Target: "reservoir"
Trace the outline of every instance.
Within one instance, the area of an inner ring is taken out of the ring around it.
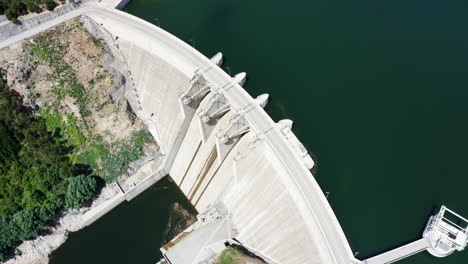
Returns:
[[[466,197],[468,181],[468,40],[468,2],[424,0],[406,1],[280,0],[132,0],[125,11],[160,26],[190,44],[209,57],[220,51],[225,55],[225,70],[233,75],[244,70],[249,75],[245,88],[253,97],[266,92],[272,97],[266,109],[275,121],[287,118],[294,121],[293,131],[315,157],[318,167],[316,177],[324,192],[330,192],[328,198],[357,257],[362,259],[419,238],[429,217],[444,204],[464,216],[468,216]],[[170,203],[183,198],[172,185],[172,195],[158,188],[169,182],[158,184],[130,203],[124,203],[91,226],[71,236],[53,257],[53,264],[84,263],[155,263],[160,256],[159,249],[168,217],[167,209]],[[399,262],[403,264],[455,264],[468,263],[468,250],[439,260],[424,252]]]

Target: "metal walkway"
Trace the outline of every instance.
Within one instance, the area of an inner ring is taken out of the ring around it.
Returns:
[[[426,250],[429,246],[428,240],[426,238],[422,238],[418,240],[394,249],[381,254],[370,258],[363,261],[363,264],[385,264],[392,263],[420,252]]]

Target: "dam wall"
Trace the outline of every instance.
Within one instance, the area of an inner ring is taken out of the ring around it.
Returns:
[[[129,72],[125,93],[134,111],[147,125],[161,148],[164,160],[163,171],[171,176],[201,215],[196,225],[202,226],[203,234],[193,227],[187,237],[177,239],[177,244],[165,247],[165,255],[173,257],[171,264],[206,262],[221,252],[225,242],[237,243],[247,248],[270,263],[298,264],[359,263],[354,257],[342,230],[325,197],[310,171],[314,163],[292,131],[292,121],[286,120],[275,123],[263,109],[267,96],[260,96],[256,99],[249,95],[237,80],[227,74],[212,61],[181,40],[153,25],[120,11],[93,9],[85,14],[102,26],[115,37],[115,43],[126,61]]]
[[[189,75],[176,68],[169,62],[157,55],[165,52],[156,50],[151,53],[137,46],[125,41],[118,40],[119,47],[129,66],[133,80],[127,80],[127,82],[134,82],[136,90],[131,89],[126,91],[126,93],[133,93],[136,100],[132,103],[132,107],[141,118],[146,121],[156,140],[160,144],[163,154],[167,154],[173,147],[178,134],[184,121],[186,116],[194,113],[184,113],[179,101],[178,96],[188,88],[189,82],[191,77]]]

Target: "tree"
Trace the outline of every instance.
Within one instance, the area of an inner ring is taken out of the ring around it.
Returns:
[[[46,8],[50,11],[51,11],[58,5],[52,0],[46,0],[45,5],[46,3]]]
[[[22,15],[26,14],[27,10],[27,7],[25,3],[20,0],[13,0],[13,1],[6,3],[7,7],[5,12],[5,16],[10,20],[15,23],[17,22],[17,18]]]
[[[23,210],[13,216],[12,220],[12,225],[16,227],[17,233],[18,231],[17,238],[19,240],[26,240],[38,236],[40,230],[43,226],[44,220],[39,218],[37,214],[37,210]]]
[[[16,139],[8,129],[4,123],[0,120],[0,163],[4,163],[15,158],[20,148],[19,147],[19,143]]]
[[[33,12],[38,13],[42,10],[41,9],[38,4],[37,1],[32,0],[28,0],[30,1],[27,1],[27,8],[29,12]]]
[[[11,223],[10,219],[2,218],[0,216],[0,261],[3,261],[6,257],[12,245],[16,242],[16,238],[18,233],[14,226]]]
[[[81,175],[74,177],[67,179],[68,183],[65,205],[68,208],[76,209],[81,207],[83,203],[91,199],[97,187],[97,183],[96,179],[90,176]]]
[[[40,4],[45,4],[48,10],[52,10],[56,7],[56,3],[52,0],[0,0],[0,14],[4,13],[8,20],[12,21],[12,22],[16,23],[19,16],[24,15],[28,12],[34,12],[38,13],[41,12]]]
[[[60,133],[51,133],[47,131],[45,120],[32,114],[31,110],[23,106],[19,94],[9,88],[4,80],[0,77],[0,263],[6,257],[13,253],[13,248],[22,240],[35,238],[47,222],[53,218],[64,206],[66,201],[69,208],[77,208],[92,197],[97,185],[95,178],[83,175],[76,177],[72,176],[84,173],[78,166],[72,163],[69,157],[70,149],[66,147]],[[4,72],[0,67],[0,73]]]
[[[14,23],[18,22],[17,21],[17,19],[19,15],[12,9],[8,8],[5,12],[5,14],[6,18]]]

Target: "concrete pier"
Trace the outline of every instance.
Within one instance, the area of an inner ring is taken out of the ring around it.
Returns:
[[[434,256],[439,257],[444,257],[452,254],[455,250],[462,251],[468,245],[468,220],[449,209],[444,206],[442,206],[438,214],[430,217],[423,233],[423,238],[386,252],[363,261],[363,264],[389,264],[418,253],[425,250]]]
[[[429,247],[429,241],[425,238],[421,238],[421,239],[386,252],[363,261],[364,264],[387,264],[395,262],[402,259],[413,255],[425,250]]]

